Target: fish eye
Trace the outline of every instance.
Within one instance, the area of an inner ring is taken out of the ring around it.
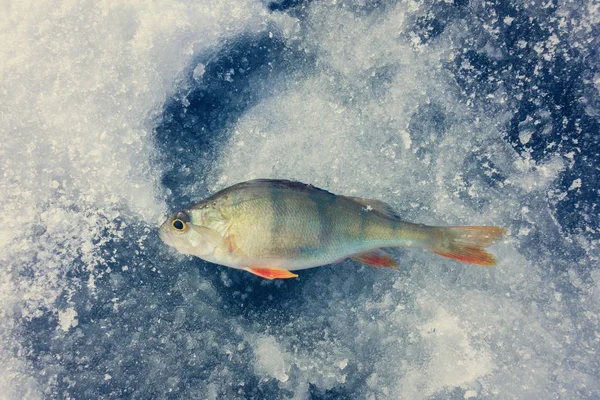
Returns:
[[[185,222],[180,219],[176,219],[172,221],[172,228],[177,231],[183,231],[185,228]]]

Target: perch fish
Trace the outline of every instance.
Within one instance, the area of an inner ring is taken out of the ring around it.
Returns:
[[[437,254],[464,262],[486,266],[496,265],[494,256],[484,250],[503,235],[505,229],[494,226],[463,226],[435,227],[403,221],[390,206],[380,201],[339,195],[303,183],[283,180],[258,179],[234,185],[189,208],[175,212],[159,229],[160,239],[182,253],[196,256],[207,261],[250,272],[267,279],[298,277],[293,271],[335,263],[350,258],[372,266],[397,268],[397,264],[382,248],[406,246],[424,248]]]

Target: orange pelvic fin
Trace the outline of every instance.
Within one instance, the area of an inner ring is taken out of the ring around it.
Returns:
[[[389,254],[382,250],[378,249],[354,255],[349,257],[355,260],[366,264],[378,267],[384,267],[397,268],[398,266]]]
[[[435,245],[430,250],[439,255],[465,262],[485,266],[492,266],[496,264],[496,260],[494,256],[483,249],[492,244],[504,234],[505,230],[504,228],[492,226],[461,226],[457,227],[438,227],[435,236]]]
[[[285,269],[279,268],[268,268],[258,267],[256,268],[246,268],[246,270],[254,274],[263,278],[271,280],[275,279],[279,279],[294,278],[299,276]]]

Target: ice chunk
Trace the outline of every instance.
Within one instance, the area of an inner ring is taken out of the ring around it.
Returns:
[[[256,357],[256,367],[258,375],[274,378],[282,382],[288,382],[289,376],[287,375],[288,369],[286,360],[287,356],[282,348],[272,336],[264,336],[258,338],[255,343],[254,349],[254,353]]]
[[[72,327],[76,327],[78,324],[77,316],[77,312],[72,308],[68,308],[59,312],[59,325],[62,330],[66,332]]]

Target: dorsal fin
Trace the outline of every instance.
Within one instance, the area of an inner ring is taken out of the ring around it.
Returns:
[[[262,178],[238,183],[222,190],[209,197],[205,202],[207,202],[236,191],[241,190],[255,188],[283,188],[308,192],[312,192],[330,196],[335,196],[335,194],[323,189],[316,187],[311,184],[306,184],[301,182],[282,179],[266,179]]]
[[[360,204],[368,210],[372,210],[392,219],[399,220],[400,218],[396,211],[389,205],[381,201],[377,200],[337,195],[309,184],[302,183],[297,181],[293,181],[280,179],[256,179],[239,183],[218,192],[214,194],[206,200],[191,208],[199,208],[219,198],[238,191],[252,189],[259,189],[263,188],[276,189],[281,188],[313,194],[319,196],[332,197],[342,197]]]
[[[350,197],[346,196],[347,198],[360,204],[367,208],[367,210],[372,210],[384,215],[392,219],[400,220],[400,217],[394,209],[388,204],[382,201],[378,200],[361,198],[357,197]]]

